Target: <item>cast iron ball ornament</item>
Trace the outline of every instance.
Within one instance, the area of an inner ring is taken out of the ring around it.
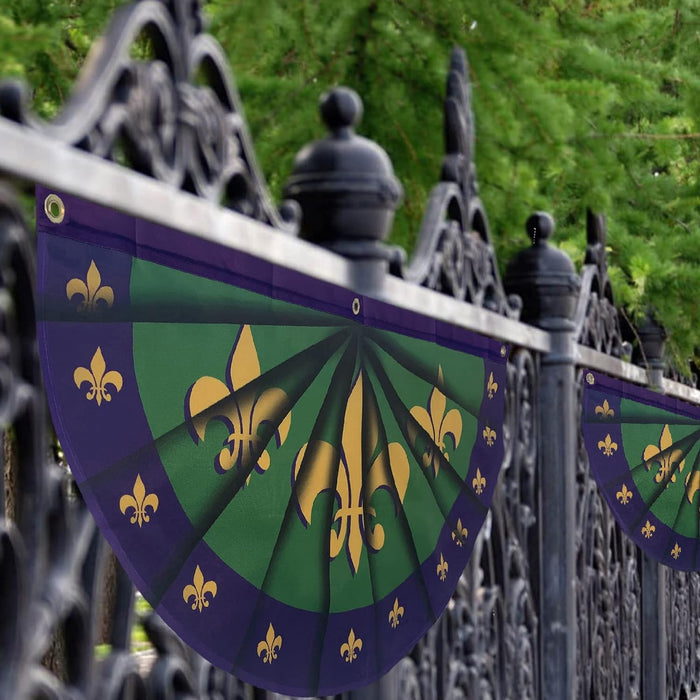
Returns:
[[[298,202],[302,210],[301,234],[304,238],[352,257],[370,258],[387,256],[387,248],[383,244],[390,232],[394,214],[403,197],[403,188],[394,175],[391,162],[385,151],[374,142],[355,134],[355,127],[361,119],[363,108],[361,99],[354,91],[344,87],[339,87],[321,96],[320,110],[323,121],[331,133],[328,137],[314,142],[303,148],[296,157],[292,174],[285,188],[284,196]]]

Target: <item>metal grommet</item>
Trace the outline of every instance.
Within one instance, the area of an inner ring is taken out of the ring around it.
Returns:
[[[352,304],[352,310],[353,314],[357,316],[360,312],[360,301],[357,297],[353,299]]]
[[[505,345],[502,345],[500,351],[500,353],[501,357],[505,357],[507,353],[507,349]]]
[[[586,380],[589,385],[593,385],[595,383],[595,379],[594,375],[590,372],[589,371],[586,375]]]
[[[65,205],[59,196],[52,193],[45,198],[44,205],[44,210],[46,215],[50,221],[57,224],[62,222],[64,220],[65,212]]]

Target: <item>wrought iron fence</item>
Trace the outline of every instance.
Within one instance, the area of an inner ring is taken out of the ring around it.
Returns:
[[[0,89],[0,173],[21,188],[36,183],[197,235],[202,233],[258,255],[497,338],[509,345],[504,464],[490,513],[456,591],[442,618],[388,676],[372,687],[345,694],[350,698],[689,698],[700,682],[700,581],[696,575],[668,571],[646,559],[621,532],[591,478],[579,428],[583,368],[594,368],[700,404],[700,391],[664,378],[659,328],[639,329],[645,367],[628,363],[631,347],[621,329],[606,268],[604,218],[588,214],[586,260],[580,273],[545,240],[552,234],[552,220],[538,214],[527,223],[541,238],[510,263],[504,284],[499,274],[484,207],[478,198],[473,157],[474,130],[465,57],[456,51],[450,66],[445,106],[446,148],[441,180],[431,193],[415,253],[410,261],[381,243],[334,238],[314,251],[296,238],[300,211],[293,202],[274,209],[257,166],[227,62],[214,38],[204,33],[198,2],[149,0],[121,10],[113,19],[100,54],[59,121],[45,125],[32,116],[22,87],[6,82]],[[34,243],[14,190],[4,185],[0,191],[0,413],[2,417],[4,462],[0,528],[0,695],[4,698],[280,698],[246,685],[209,664],[182,643],[155,614],[136,615],[133,588],[108,551],[72,482],[48,423],[36,351],[34,293]],[[128,47],[144,31],[150,36],[155,56],[146,62],[132,59]],[[145,630],[149,651],[132,652],[133,627]],[[192,77],[201,68],[208,82],[195,84]]]

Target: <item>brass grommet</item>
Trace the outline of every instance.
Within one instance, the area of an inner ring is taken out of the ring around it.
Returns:
[[[44,205],[44,212],[51,222],[58,224],[64,220],[65,214],[65,206],[61,198],[57,195],[52,193],[45,198]]]

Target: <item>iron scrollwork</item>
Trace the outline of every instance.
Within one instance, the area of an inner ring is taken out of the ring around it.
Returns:
[[[605,217],[587,210],[587,244],[583,268],[581,272],[581,289],[575,317],[576,337],[579,343],[615,357],[629,356],[631,349],[623,341],[618,313],[614,303],[612,288],[607,270],[606,248],[607,232]]]
[[[284,203],[279,213],[274,207],[258,166],[227,60],[220,45],[204,31],[201,4],[198,0],[147,0],[118,9],[103,39],[97,44],[83,70],[74,93],[57,118],[48,124],[31,114],[27,89],[17,82],[4,82],[0,87],[0,114],[64,143],[106,159],[125,161],[131,168],[235,210],[283,230],[297,231],[298,208],[292,203]],[[143,60],[132,58],[132,49],[152,56]]]
[[[89,623],[90,591],[81,585],[82,566],[88,556],[95,524],[85,510],[77,507],[65,489],[65,474],[57,465],[47,463],[46,419],[36,345],[34,305],[34,257],[32,243],[12,194],[4,188],[0,192],[0,274],[2,282],[0,297],[0,325],[2,352],[0,360],[0,416],[4,429],[3,493],[0,526],[0,618],[4,622],[0,640],[0,696],[5,697],[60,697],[60,683],[47,667],[58,665],[62,668],[65,688],[72,688],[76,694],[87,692],[92,656],[92,628]],[[70,663],[66,662],[66,648],[71,648]]]
[[[521,305],[518,297],[506,295],[499,274],[494,250],[491,243],[486,213],[478,194],[474,156],[474,119],[471,106],[471,92],[467,72],[467,59],[462,49],[455,49],[452,54],[447,82],[444,119],[446,154],[443,160],[441,181],[432,190],[421,227],[415,251],[408,265],[393,264],[392,271],[407,280],[447,294],[511,318],[518,318]]]
[[[665,624],[668,643],[666,666],[666,680],[668,696],[672,698],[692,697],[698,691],[697,680],[700,675],[700,658],[696,652],[700,643],[700,577],[694,572],[669,571],[666,576],[666,619],[661,622]]]

